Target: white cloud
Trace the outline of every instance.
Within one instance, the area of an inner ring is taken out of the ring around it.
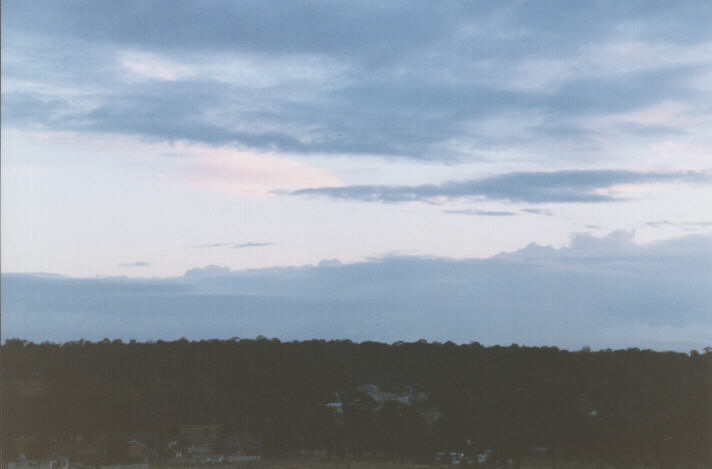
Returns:
[[[127,50],[117,54],[117,61],[127,74],[127,78],[168,81],[191,80],[224,83],[237,87],[264,89],[279,87],[312,86],[322,88],[332,88],[336,86],[345,86],[349,68],[347,64],[329,57],[312,54],[286,54],[272,57],[240,52],[224,53],[183,54],[179,56],[174,56],[146,51]]]
[[[197,74],[193,67],[188,64],[182,64],[160,58],[155,54],[135,52],[125,52],[119,55],[118,61],[124,68],[129,75],[138,78],[163,80],[168,81],[175,81],[181,79],[189,79],[194,78]]]

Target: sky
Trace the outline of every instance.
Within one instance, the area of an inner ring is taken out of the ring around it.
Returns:
[[[263,334],[299,338],[478,340],[482,342],[618,346],[642,344],[680,349],[703,346],[712,325],[712,262],[712,4],[705,1],[659,2],[485,1],[481,2],[183,1],[6,1],[2,2],[2,208],[3,335],[56,341],[85,337],[191,336]],[[132,307],[159,318],[177,297],[176,317],[142,330],[122,329],[109,319]],[[194,328],[196,313],[213,310],[221,319]],[[211,281],[225,284],[216,292],[194,275],[207,269]],[[91,310],[96,319],[79,328]],[[40,327],[36,318],[55,318]]]

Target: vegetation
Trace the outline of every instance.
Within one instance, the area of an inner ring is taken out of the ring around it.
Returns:
[[[260,338],[256,340],[162,341],[145,343],[113,341],[33,344],[22,340],[9,340],[2,346],[3,436],[6,457],[15,457],[20,443],[30,458],[52,452],[54,443],[71,435],[106,438],[118,447],[123,437],[139,431],[155,433],[158,449],[177,434],[181,424],[219,423],[225,434],[247,433],[259,437],[263,455],[286,455],[322,450],[331,457],[378,455],[400,461],[431,461],[438,452],[460,452],[472,455],[491,448],[494,460],[511,460],[515,467],[537,447],[555,468],[560,460],[573,458],[621,467],[641,464],[670,467],[712,462],[712,349],[688,354],[637,350],[569,352],[555,348],[509,347],[420,342],[388,344],[370,342],[330,341],[283,342]],[[367,383],[378,384],[383,389],[427,397],[427,402],[416,406],[394,400],[378,402],[358,388]],[[327,403],[341,402],[340,412]]]

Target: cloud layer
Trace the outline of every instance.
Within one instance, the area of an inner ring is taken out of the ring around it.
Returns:
[[[292,191],[293,195],[314,196],[325,196],[330,198],[382,202],[430,201],[440,198],[448,199],[472,197],[482,197],[488,199],[532,203],[572,203],[609,202],[623,199],[614,194],[604,193],[600,191],[616,188],[614,186],[668,183],[694,183],[709,182],[710,178],[706,173],[690,171],[686,172],[641,172],[621,170],[583,170],[579,171],[535,172],[515,172],[476,180],[447,182],[439,185],[429,184],[414,186],[358,186],[311,188]]]
[[[712,142],[712,6],[703,1],[651,2],[647,0],[578,2],[520,0],[443,4],[423,0],[376,2],[174,0],[89,1],[2,1],[3,222],[3,266],[16,271],[53,271],[88,276],[100,273],[173,275],[195,265],[261,266],[315,263],[321,258],[364,259],[376,252],[436,253],[457,258],[488,255],[532,241],[560,245],[572,231],[640,228],[640,241],[708,230]],[[462,260],[391,256],[358,263],[232,272],[228,268],[193,269],[174,279],[90,279],[13,275],[3,276],[3,332],[35,339],[263,335],[393,340],[418,338],[583,345],[647,345],[685,349],[703,344],[702,332],[710,332],[709,238],[697,237],[638,247],[624,234],[601,239],[577,237],[564,250],[535,246],[495,258]]]
[[[491,158],[497,153],[547,160],[606,157],[608,142],[625,140],[646,146],[672,135],[687,142],[704,143],[709,130],[709,87],[712,9],[697,1],[678,2],[672,6],[641,1],[568,4],[563,8],[556,2],[490,2],[445,6],[426,2],[344,3],[259,1],[238,3],[177,1],[168,10],[163,2],[123,2],[119,8],[106,2],[75,2],[69,5],[48,1],[27,2],[12,0],[3,2],[3,125],[49,129],[130,134],[168,141],[180,140],[300,153],[379,154],[421,159]]]
[[[576,348],[587,344],[594,347],[648,347],[686,351],[707,346],[712,328],[712,237],[692,236],[645,246],[633,243],[632,233],[616,232],[602,239],[578,234],[567,248],[556,249],[534,245],[487,259],[460,260],[416,257],[389,257],[353,264],[330,261],[314,266],[236,271],[214,266],[190,271],[185,276],[168,279],[82,279],[24,274],[3,274],[3,337],[22,337],[38,340],[100,339],[106,337],[149,339],[187,337],[198,338],[266,335],[283,339],[348,338],[355,340],[451,340],[461,342],[548,344]]]
[[[202,249],[205,248],[213,248],[228,247],[236,249],[240,249],[256,247],[266,247],[275,245],[275,243],[269,242],[243,242],[241,243],[215,243],[195,245],[193,247]]]

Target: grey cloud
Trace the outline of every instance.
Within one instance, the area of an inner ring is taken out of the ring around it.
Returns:
[[[521,209],[521,212],[532,214],[548,216],[553,216],[553,212],[552,211],[547,209],[531,208],[524,208],[526,209]]]
[[[263,247],[272,246],[276,243],[268,242],[257,242],[229,243],[223,242],[221,243],[214,243],[194,245],[193,247],[202,249],[207,248],[211,248],[228,247],[238,249],[256,247]]]
[[[333,259],[325,259],[321,260],[318,264],[318,267],[322,267],[337,266],[343,265],[341,261],[339,259],[335,258]]]
[[[6,9],[11,27],[39,30],[58,36],[80,37],[92,40],[125,45],[144,45],[162,49],[185,49],[202,50],[206,48],[227,50],[250,48],[269,53],[285,51],[327,51],[351,50],[360,45],[367,48],[381,45],[379,41],[387,41],[395,45],[412,46],[436,35],[437,24],[452,23],[452,9],[432,7],[426,4],[416,5],[395,2],[391,5],[373,5],[366,7],[358,3],[333,4],[318,2],[298,2],[288,5],[278,2],[242,2],[238,5],[221,2],[202,2],[198,8],[193,2],[175,2],[169,10],[159,2],[127,2],[119,8],[110,5],[91,2],[78,2],[74,8],[59,8],[51,2],[39,2],[26,6],[18,2],[10,2]]]
[[[214,277],[228,274],[231,272],[230,268],[222,266],[213,265],[209,265],[203,268],[196,268],[190,269],[183,275],[187,278],[196,277]]]
[[[249,1],[232,4],[216,1],[204,1],[198,6],[193,2],[176,0],[168,10],[162,1],[126,1],[119,5],[86,1],[75,2],[70,6],[60,6],[51,1],[24,2],[13,0],[4,2],[7,27],[45,32],[60,37],[79,37],[87,40],[128,45],[144,45],[162,49],[187,49],[202,50],[206,47],[229,50],[236,48],[258,49],[265,52],[289,51],[355,52],[361,55],[374,54],[373,49],[383,50],[384,43],[399,51],[411,51],[441,39],[444,31],[466,32],[465,37],[490,37],[508,46],[506,52],[520,54],[547,47],[576,47],[583,43],[609,36],[623,26],[633,23],[645,39],[663,38],[684,44],[709,36],[704,27],[710,14],[703,2],[687,1],[671,5],[636,1],[623,3],[611,1],[562,5],[558,2],[479,2],[474,4],[436,5],[426,1],[377,3],[341,2],[336,3],[303,1],[286,4],[278,1]],[[486,51],[492,45],[472,42],[471,49]],[[464,29],[474,21],[479,28]]]
[[[580,123],[578,118],[623,112],[672,100],[686,103],[696,109],[710,100],[691,84],[691,78],[709,72],[710,60],[661,64],[642,70],[617,71],[614,63],[599,65],[608,73],[566,76],[540,89],[514,88],[507,83],[521,73],[516,67],[532,59],[563,61],[566,69],[576,70],[582,48],[612,43],[671,46],[686,50],[712,41],[706,25],[712,22],[712,10],[687,1],[673,8],[663,4],[599,2],[594,5],[553,2],[489,2],[473,5],[435,5],[428,2],[361,3],[283,2],[200,2],[172,2],[170,10],[161,2],[122,2],[120,7],[104,2],[72,3],[4,1],[3,5],[3,54],[7,58],[3,68],[3,125],[46,129],[122,133],[170,141],[183,140],[305,153],[377,154],[426,159],[474,158],[490,149],[526,145],[546,161],[555,157],[547,150],[550,139],[583,141],[600,139],[602,135]],[[116,57],[126,50],[154,54],[180,64],[187,56],[229,64],[234,56],[245,54],[268,60],[313,57],[332,73],[323,84],[306,73],[280,84],[268,86],[198,77],[178,77],[173,81],[129,80]],[[637,124],[618,128],[643,140],[685,128]],[[481,130],[498,117],[509,118],[515,112],[535,117],[536,122],[516,121],[521,130],[513,132],[510,125]],[[18,83],[41,83],[52,91],[17,91]],[[465,141],[465,149],[452,144]]]
[[[685,99],[690,97],[688,89],[683,82],[697,71],[705,70],[708,66],[675,65],[663,69],[643,70],[626,77],[616,76],[605,78],[584,77],[568,81],[553,95],[540,97],[541,103],[548,109],[571,115],[583,115],[595,113],[620,112],[651,105],[660,101],[661,95],[667,99]],[[634,130],[640,133],[640,126]]]
[[[471,209],[466,209],[462,210],[444,210],[445,213],[458,214],[469,215],[482,216],[505,217],[511,216],[515,216],[517,214],[515,212],[507,211],[481,210]]]
[[[654,222],[649,222],[645,224],[652,227],[669,226],[675,226],[678,224],[677,223],[669,221],[658,221]]]
[[[232,245],[232,248],[240,249],[244,248],[259,247],[264,247],[271,246],[275,245],[275,243],[269,242],[249,242],[245,243],[241,243]]]
[[[693,228],[698,227],[705,227],[712,226],[712,221],[680,221],[660,220],[646,223],[647,226],[656,227],[668,226],[679,227],[689,227]]]
[[[613,195],[602,194],[595,191],[623,184],[643,184],[673,182],[696,183],[706,183],[710,181],[709,175],[703,172],[639,172],[627,170],[584,170],[580,171],[534,172],[514,172],[477,180],[457,181],[446,182],[439,185],[399,186],[354,186],[299,189],[290,194],[302,196],[322,196],[339,199],[389,203],[415,201],[430,201],[437,198],[459,198],[482,197],[493,200],[506,200],[515,202],[538,203],[554,202],[567,203],[615,202],[623,199]]]
[[[168,279],[80,279],[22,274],[2,275],[3,336],[56,341],[110,337],[149,339],[186,337],[203,338],[267,335],[284,339],[329,338],[394,341],[419,339],[493,343],[547,344],[576,348],[586,344],[599,348],[636,346],[687,351],[708,345],[712,322],[708,309],[712,301],[712,236],[692,236],[646,245],[634,244],[632,233],[618,232],[603,238],[577,234],[570,246],[559,249],[534,245],[487,259],[459,260],[405,256],[389,257],[352,264],[329,262],[314,266],[233,271],[226,267],[211,266],[187,272],[185,276]]]
[[[144,261],[135,261],[137,262],[119,264],[119,266],[124,267],[146,267],[151,266],[151,263]]]

